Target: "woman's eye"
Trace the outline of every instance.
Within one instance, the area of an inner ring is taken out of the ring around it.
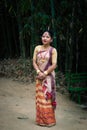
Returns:
[[[42,38],[49,38],[49,36],[42,36]]]

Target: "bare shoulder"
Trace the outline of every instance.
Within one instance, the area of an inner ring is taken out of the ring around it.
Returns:
[[[39,50],[41,47],[41,45],[37,45],[35,48],[35,50]]]
[[[53,47],[52,53],[57,53],[57,49]]]

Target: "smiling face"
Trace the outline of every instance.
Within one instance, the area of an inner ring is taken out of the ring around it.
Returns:
[[[41,39],[42,39],[43,46],[44,45],[50,45],[50,44],[52,41],[52,39],[49,33],[50,32],[44,32]]]

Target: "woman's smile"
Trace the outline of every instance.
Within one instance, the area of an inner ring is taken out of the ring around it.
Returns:
[[[52,39],[51,38],[48,32],[45,32],[42,36],[42,43],[45,44],[50,44]]]

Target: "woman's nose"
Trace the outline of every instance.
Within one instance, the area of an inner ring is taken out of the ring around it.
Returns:
[[[46,39],[46,37],[43,38]]]

